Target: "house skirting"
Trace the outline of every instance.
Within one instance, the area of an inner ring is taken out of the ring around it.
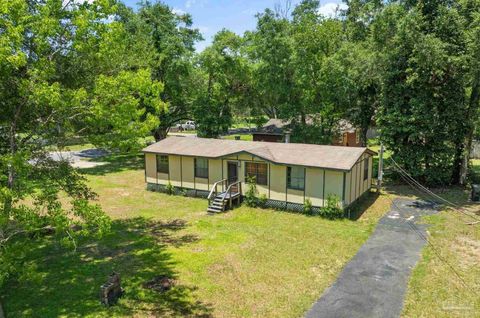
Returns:
[[[270,199],[266,199],[264,206],[266,208],[270,208],[278,210],[283,210],[297,212],[304,212],[304,205],[299,203],[295,203],[278,200]],[[188,188],[172,187],[175,195],[185,195],[190,197],[194,197],[207,198],[209,194],[209,191],[201,190],[197,190]],[[168,192],[166,185],[151,183],[147,183],[147,190],[152,191],[166,193]],[[319,213],[322,207],[312,206],[312,212]]]
[[[209,194],[209,191],[194,189],[185,188],[177,187],[173,187],[174,193],[172,194],[177,195],[183,195],[191,197],[194,197],[207,198]],[[157,192],[168,193],[166,185],[151,183],[147,183],[147,190]]]

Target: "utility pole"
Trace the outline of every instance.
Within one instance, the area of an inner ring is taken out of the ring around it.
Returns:
[[[377,188],[377,192],[381,192],[380,191],[382,185],[383,177],[383,156],[384,150],[383,143],[381,143],[379,157],[378,171]]]

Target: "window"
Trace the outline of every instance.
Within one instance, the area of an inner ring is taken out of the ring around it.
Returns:
[[[300,190],[304,190],[305,182],[305,168],[296,166],[292,166],[294,167],[287,167],[287,184],[288,188],[293,189]]]
[[[202,158],[195,158],[194,163],[195,177],[202,178],[208,178],[208,159]]]
[[[245,175],[246,179],[254,177],[257,184],[262,185],[267,185],[267,164],[262,163],[258,163],[246,162],[245,165]]]
[[[369,169],[369,160],[368,158],[364,160],[364,175],[363,179],[364,181],[368,179]]]
[[[360,136],[361,132],[360,129],[356,129],[358,130],[355,130],[356,138],[356,144],[359,144],[360,142]]]
[[[168,174],[169,172],[169,165],[168,156],[166,155],[158,155],[156,156],[157,164],[157,172],[160,173],[164,173]]]

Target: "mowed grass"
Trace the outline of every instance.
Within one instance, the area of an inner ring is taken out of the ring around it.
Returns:
[[[460,216],[456,213],[451,211],[444,211],[437,215],[428,217],[424,220],[430,224],[429,239],[433,246],[426,246],[423,251],[421,260],[414,270],[411,278],[402,317],[480,317],[480,225],[468,225],[464,222],[472,222],[469,218]],[[456,271],[461,278],[457,277]],[[454,268],[454,272],[450,266]]]
[[[240,137],[240,140],[247,141],[253,141],[253,135],[251,134],[238,134],[236,135],[231,135],[223,136],[222,138],[224,139],[235,140],[235,137]]]
[[[0,292],[5,309],[9,317],[300,317],[335,279],[345,264],[351,259],[373,230],[378,220],[388,209],[390,205],[386,195],[370,196],[360,203],[358,208],[367,210],[357,221],[345,220],[330,220],[291,213],[241,207],[226,213],[211,216],[206,214],[207,200],[168,195],[145,190],[142,157],[105,157],[109,164],[86,171],[91,186],[99,195],[98,202],[113,219],[112,232],[101,239],[80,242],[77,252],[63,248],[46,238],[41,247],[30,250],[25,273],[19,280],[13,280]],[[98,297],[99,287],[113,271],[120,273],[125,294],[115,306],[108,308],[100,305]],[[157,276],[174,277],[176,286],[163,294],[147,288],[143,284]]]
[[[428,238],[432,245],[426,245],[422,253],[422,258],[414,270],[410,280],[402,316],[407,317],[480,317],[480,223],[468,224],[480,219],[480,203],[468,202],[469,191],[462,188],[458,187],[444,190],[436,191],[439,195],[460,206],[473,216],[473,218],[452,209],[446,208],[439,214],[423,218],[425,222],[431,225],[428,229]],[[480,172],[480,160],[472,160],[472,168]]]

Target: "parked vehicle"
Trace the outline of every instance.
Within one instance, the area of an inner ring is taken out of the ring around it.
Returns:
[[[181,127],[185,130],[194,130],[196,129],[196,125],[194,121],[187,121],[187,122],[181,125]]]

